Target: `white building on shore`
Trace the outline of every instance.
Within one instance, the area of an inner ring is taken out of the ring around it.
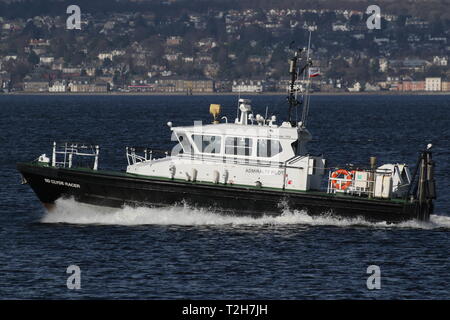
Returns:
[[[260,80],[237,80],[239,81],[234,80],[232,86],[232,92],[236,92],[255,93],[260,93],[264,91],[264,81]]]
[[[431,77],[425,79],[425,91],[442,91],[442,85],[441,78],[439,77]]]
[[[66,92],[67,90],[67,82],[64,80],[56,80],[52,82],[50,86],[49,84],[49,92],[55,92],[53,93],[60,92]]]
[[[356,82],[353,86],[354,87],[349,87],[347,88],[349,92],[360,92],[362,88],[361,84],[360,82]]]

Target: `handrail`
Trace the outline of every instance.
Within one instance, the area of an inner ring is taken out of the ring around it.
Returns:
[[[53,142],[52,160],[51,164],[56,167],[57,166],[72,168],[74,156],[89,157],[94,157],[93,170],[98,170],[99,145],[92,145],[84,143],[70,143],[66,142],[57,144],[56,142]],[[80,151],[78,149],[84,150],[91,149],[91,153]],[[58,161],[59,156],[63,155],[63,161]]]
[[[305,157],[297,155],[290,158],[283,162],[279,161],[273,161],[258,159],[252,159],[232,156],[223,154],[216,156],[212,154],[186,153],[180,153],[176,155],[171,155],[173,157],[177,157],[183,159],[217,162],[218,163],[232,163],[242,165],[265,167],[279,168],[284,170],[289,169],[303,170],[305,167],[290,166],[288,164],[295,160]],[[153,157],[154,153],[160,153],[165,155],[166,157],[170,155],[167,150],[153,149],[146,147],[126,147],[128,164],[131,165],[140,162],[155,160]],[[136,154],[137,151],[145,152],[143,156]],[[318,169],[325,169],[322,167],[312,167]]]
[[[143,162],[151,160],[153,160],[153,154],[156,153],[162,154],[162,152],[165,156],[169,156],[169,152],[164,150],[154,149],[153,149],[146,147],[126,147],[126,153],[128,165],[135,164],[138,162]],[[142,152],[145,154],[141,155],[136,154],[136,150],[138,152]]]

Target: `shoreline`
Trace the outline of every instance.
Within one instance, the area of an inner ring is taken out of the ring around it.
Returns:
[[[0,97],[3,96],[187,96],[234,96],[238,95],[257,96],[283,96],[287,95],[287,92],[265,92],[261,93],[243,92],[239,93],[235,92],[215,92],[193,93],[192,95],[188,95],[185,93],[179,93],[175,92],[171,93],[161,92],[106,92],[108,93],[100,92],[21,92],[10,92],[8,93],[0,93]],[[419,96],[430,95],[450,95],[450,91],[426,92],[428,91],[412,92],[404,92],[382,91],[375,91],[373,92],[314,92],[309,94],[313,96],[380,96],[384,95],[389,96],[415,95]]]

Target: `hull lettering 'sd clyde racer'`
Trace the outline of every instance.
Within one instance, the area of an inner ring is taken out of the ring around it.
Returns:
[[[282,214],[285,210],[305,210],[309,215],[331,214],[346,217],[362,217],[370,221],[400,222],[411,219],[428,220],[433,211],[433,201],[436,197],[433,173],[434,169],[430,144],[426,150],[421,152],[413,175],[405,164],[387,164],[377,166],[375,157],[370,158],[370,167],[354,167],[327,168],[324,157],[309,154],[305,146],[311,139],[306,123],[309,106],[308,91],[310,79],[304,80],[306,87],[301,102],[297,100],[298,76],[307,73],[311,64],[308,59],[303,67],[296,69],[302,53],[300,49],[291,60],[290,67],[291,82],[288,100],[289,110],[287,119],[279,125],[275,116],[267,117],[253,114],[250,99],[239,99],[238,115],[233,123],[228,123],[226,116],[219,120],[220,105],[210,105],[210,113],[214,116],[213,124],[182,127],[174,127],[170,121],[168,125],[178,143],[170,153],[143,148],[127,147],[128,166],[125,172],[98,170],[99,147],[75,143],[54,144],[51,158],[43,154],[34,162],[16,164],[25,182],[29,184],[41,201],[49,209],[60,197],[73,197],[77,201],[101,206],[120,207],[125,205],[140,206],[167,206],[181,204],[197,207],[202,207],[228,214],[257,216]],[[301,104],[303,108],[301,121],[291,118],[292,110]],[[323,177],[328,171],[328,187],[320,192]],[[81,161],[91,157],[92,163],[87,168]]]

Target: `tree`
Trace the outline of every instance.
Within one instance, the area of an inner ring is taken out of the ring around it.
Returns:
[[[5,64],[4,69],[11,74],[11,79],[13,84],[14,83],[21,82],[26,75],[31,72],[32,68],[32,67],[28,62],[20,61],[14,61],[10,60]]]
[[[102,69],[98,68],[96,68],[95,73],[95,75],[96,77],[103,76],[103,72]]]
[[[31,50],[30,54],[29,54],[27,59],[28,63],[30,63],[32,65],[37,65],[40,61],[40,59],[38,55],[32,50]]]
[[[105,68],[109,68],[113,66],[113,65],[112,61],[108,58],[107,58],[103,60],[103,62],[102,66]]]

